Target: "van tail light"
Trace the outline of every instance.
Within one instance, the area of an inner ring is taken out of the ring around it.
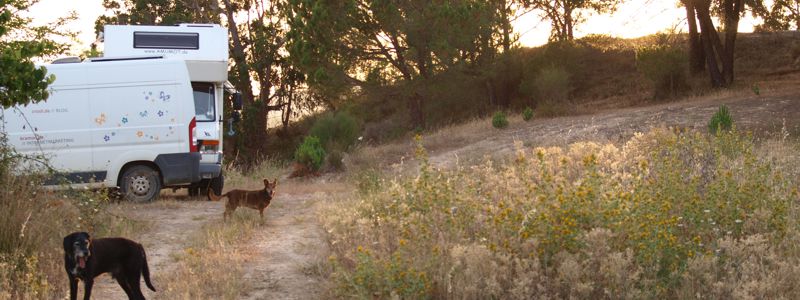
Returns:
[[[218,153],[219,145],[220,144],[219,140],[199,140],[199,151],[205,154],[211,154]]]
[[[192,119],[189,124],[189,143],[190,141],[189,150],[191,152],[198,152],[197,140],[196,129],[196,118],[192,118]]]

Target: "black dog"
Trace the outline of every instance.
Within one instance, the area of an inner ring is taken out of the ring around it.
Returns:
[[[140,279],[142,275],[148,288],[156,292],[150,281],[150,276],[144,249],[140,244],[124,238],[104,238],[92,240],[89,234],[85,232],[75,232],[65,237],[63,241],[65,265],[70,284],[70,299],[75,300],[77,296],[78,279],[84,281],[84,299],[89,300],[95,277],[103,273],[110,272],[125,292],[129,299],[145,299],[140,288]]]

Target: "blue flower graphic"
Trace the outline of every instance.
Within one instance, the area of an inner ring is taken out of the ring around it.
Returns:
[[[104,139],[105,142],[108,142],[110,139],[111,138],[107,135],[105,135],[103,139]]]

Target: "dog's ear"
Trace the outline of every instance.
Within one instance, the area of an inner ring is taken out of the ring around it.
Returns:
[[[273,182],[271,185],[273,188],[276,187],[277,183],[277,178],[275,178],[274,177]]]
[[[271,184],[270,183],[268,179],[263,179],[263,182],[266,188],[267,187]]]
[[[64,237],[63,242],[63,247],[65,252],[67,253],[71,253],[73,252],[73,248],[72,246],[76,233],[72,233]]]

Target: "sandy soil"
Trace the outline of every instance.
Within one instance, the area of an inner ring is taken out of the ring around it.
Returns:
[[[154,203],[133,205],[134,204],[121,204],[130,218],[147,221],[148,227],[137,241],[145,247],[152,280],[156,274],[169,271],[175,261],[170,255],[180,253],[187,245],[192,232],[201,228],[203,224],[222,216],[223,204],[219,202],[195,201],[185,196],[178,196],[168,195]],[[116,282],[107,273],[96,278],[92,299],[128,299],[125,294]],[[146,298],[157,298],[158,294],[149,290],[142,281],[141,288]],[[159,283],[153,280],[153,285],[158,289]]]
[[[246,244],[240,246],[246,256],[244,280],[248,281],[248,290],[241,292],[244,299],[321,299],[325,290],[325,284],[319,274],[319,266],[330,256],[323,228],[318,224],[316,212],[321,201],[342,190],[341,184],[331,183],[329,179],[320,178],[313,181],[283,182],[278,185],[275,198],[265,212],[265,221]],[[168,273],[176,262],[173,256],[181,253],[188,245],[190,237],[206,223],[219,221],[224,211],[224,202],[197,201],[184,196],[163,192],[160,201],[148,204],[120,204],[131,218],[148,221],[148,229],[138,240],[146,249],[152,278],[161,273]],[[97,278],[93,292],[93,299],[127,299],[126,295],[109,274],[103,274]],[[147,298],[159,299],[159,293],[150,291],[142,282],[142,290]],[[154,280],[153,285],[158,289],[160,284]]]
[[[696,99],[650,106],[602,112],[591,115],[537,120],[527,123],[518,123],[503,131],[497,131],[489,127],[483,133],[433,149],[430,154],[432,164],[445,166],[471,158],[482,159],[484,155],[500,157],[514,153],[514,142],[521,141],[527,146],[564,145],[578,140],[623,141],[635,132],[644,131],[653,126],[672,126],[704,129],[708,119],[721,103],[729,106],[739,128],[776,130],[785,123],[789,130],[796,133],[800,127],[800,86],[775,91],[764,91],[760,96],[747,91],[703,99]],[[320,178],[309,181],[281,180],[271,207],[265,212],[266,222],[248,243],[240,246],[250,255],[245,261],[245,279],[250,290],[242,291],[243,297],[249,299],[316,299],[325,297],[325,282],[319,275],[319,269],[329,254],[326,237],[317,219],[317,208],[333,195],[347,192],[348,188],[335,178]],[[178,197],[172,200],[140,205],[130,205],[129,213],[133,218],[149,220],[151,226],[139,241],[145,245],[152,273],[168,272],[175,262],[170,255],[180,252],[189,241],[185,239],[207,222],[220,218],[224,209],[224,202],[188,201]],[[96,286],[94,299],[125,299],[124,292],[106,275],[102,275]],[[147,297],[158,298],[158,293],[152,293],[142,285]]]

